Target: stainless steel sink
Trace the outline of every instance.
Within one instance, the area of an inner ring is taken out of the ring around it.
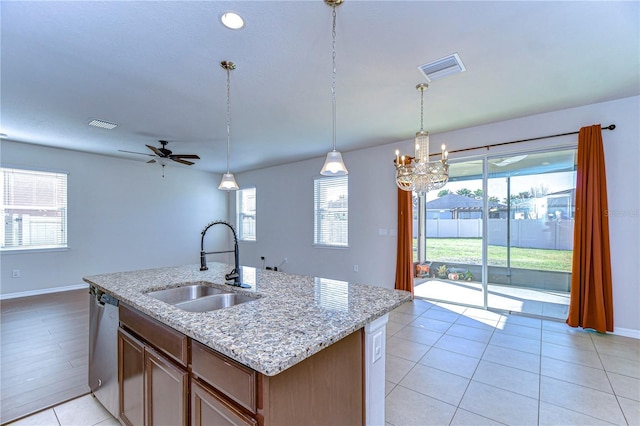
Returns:
[[[230,292],[201,284],[194,284],[185,286],[166,289],[147,293],[147,295],[170,304],[176,304],[193,300],[206,296],[222,294]]]
[[[230,307],[239,304],[257,300],[257,297],[231,292],[201,284],[192,284],[178,287],[155,291],[147,293],[147,295],[161,301],[165,302],[183,310],[191,312],[205,312]]]
[[[225,294],[221,294],[203,297],[191,301],[175,304],[175,306],[186,311],[195,312],[203,312],[221,309],[239,304],[257,300],[257,298],[241,294],[233,293],[227,293]]]

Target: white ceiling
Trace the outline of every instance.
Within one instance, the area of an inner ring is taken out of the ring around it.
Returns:
[[[194,168],[217,172],[226,170],[226,73],[218,64],[223,60],[235,61],[237,69],[231,72],[231,172],[238,172],[324,155],[331,147],[331,9],[321,0],[291,1],[102,1],[1,1],[1,132],[12,140],[135,159],[143,166],[148,157],[121,153],[117,150],[148,152],[144,145],[166,139],[174,153],[195,153],[201,156]],[[640,94],[639,1],[539,2],[369,1],[347,0],[337,10],[337,145],[343,152],[412,138],[419,127],[419,95],[414,85],[426,81],[416,67],[457,51],[468,71],[433,82],[425,95],[425,129],[435,133]],[[219,16],[230,9],[242,14],[246,27],[235,32],[220,25]],[[86,125],[95,118],[119,124],[113,131]]]

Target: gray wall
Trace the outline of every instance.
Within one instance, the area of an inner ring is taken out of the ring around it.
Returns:
[[[279,265],[286,256],[288,262],[282,269],[291,272],[372,284],[389,288],[394,287],[397,221],[393,161],[395,148],[405,153],[412,152],[413,140],[406,141],[342,154],[349,171],[350,247],[346,249],[322,249],[313,247],[313,177],[318,175],[323,162],[321,158],[238,174],[236,178],[241,187],[257,186],[257,241],[241,243],[242,264],[261,267],[260,256],[265,256],[269,266]],[[450,151],[489,144],[578,130],[582,126],[600,123],[604,125],[616,123],[617,130],[603,132],[607,167],[614,294],[615,327],[633,330],[640,338],[640,318],[637,314],[637,303],[640,298],[637,278],[640,274],[639,253],[640,232],[638,199],[640,178],[637,165],[640,158],[638,117],[640,113],[638,96],[624,99],[532,116],[439,134],[431,135],[431,143],[435,146],[445,143]],[[577,135],[490,149],[493,154],[577,144]],[[486,153],[485,149],[464,153],[470,156]],[[354,272],[354,265],[358,265],[359,272]]]
[[[194,263],[199,263],[200,230],[208,221],[227,217],[227,195],[217,190],[219,176],[182,167],[166,167],[164,179],[160,167],[140,161],[134,161],[7,141],[1,141],[2,166],[60,170],[68,172],[68,250],[48,252],[1,253],[0,295],[5,295],[83,284],[82,277],[93,274]],[[21,278],[12,278],[12,269],[21,269]]]

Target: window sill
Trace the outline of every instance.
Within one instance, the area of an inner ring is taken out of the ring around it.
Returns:
[[[68,251],[71,249],[67,246],[68,247],[50,247],[28,248],[20,248],[0,249],[0,253],[4,255],[5,254],[29,254],[34,253],[57,252]]]
[[[313,249],[314,248],[327,249],[337,249],[339,250],[344,249],[348,249],[350,248],[347,244],[346,246],[342,245],[338,246],[338,245],[315,244],[312,244]]]

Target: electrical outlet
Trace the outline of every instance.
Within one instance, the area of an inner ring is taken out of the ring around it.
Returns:
[[[21,273],[20,269],[15,269],[13,270],[12,271],[12,278],[20,278],[21,274]]]
[[[359,266],[356,264],[354,264],[353,269],[353,271],[357,273],[358,271],[359,273]]]

